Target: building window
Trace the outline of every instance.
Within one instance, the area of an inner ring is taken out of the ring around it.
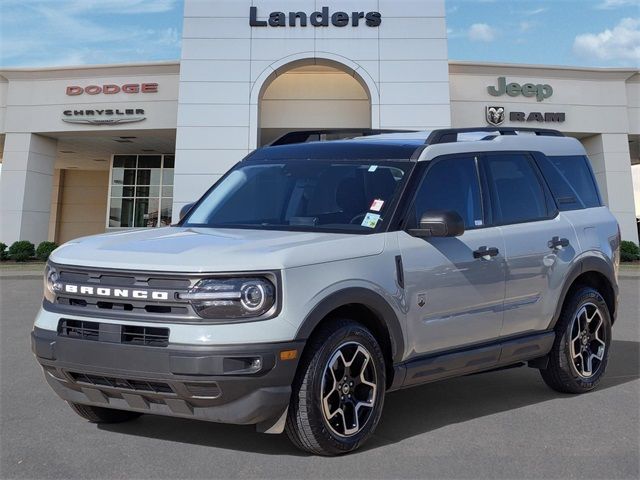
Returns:
[[[174,155],[113,155],[110,179],[109,209],[108,227],[114,228],[149,227],[167,226],[171,223],[173,191],[174,163],[175,159]]]

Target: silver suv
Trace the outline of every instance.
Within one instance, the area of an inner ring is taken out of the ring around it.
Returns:
[[[55,250],[46,269],[44,300],[32,333],[33,350],[49,384],[79,415],[92,422],[122,422],[146,413],[256,426],[260,432],[287,433],[295,445],[314,454],[335,455],[355,450],[371,436],[380,420],[386,392],[461,375],[523,365],[539,369],[549,387],[564,393],[583,393],[596,387],[606,369],[617,302],[620,232],[615,218],[603,204],[582,144],[551,130],[480,128],[419,132],[293,132],[250,154],[215,184],[198,202],[186,208],[178,224],[163,229],[117,232],[74,240]]]

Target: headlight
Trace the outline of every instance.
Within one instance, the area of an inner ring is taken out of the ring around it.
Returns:
[[[274,306],[276,302],[276,290],[273,283],[266,278],[259,277],[253,278],[227,278],[205,279],[200,281],[186,293],[178,295],[181,299],[189,300],[198,315],[204,318],[215,319],[237,319],[261,317],[269,312]]]
[[[53,303],[55,300],[56,294],[62,290],[62,285],[60,281],[58,272],[54,267],[49,264],[47,264],[45,268],[44,281],[44,296],[48,301]]]

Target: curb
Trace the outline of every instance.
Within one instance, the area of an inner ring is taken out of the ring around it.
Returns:
[[[30,273],[26,273],[24,274],[20,274],[0,275],[0,281],[4,280],[29,279],[42,279],[44,275],[40,274]]]

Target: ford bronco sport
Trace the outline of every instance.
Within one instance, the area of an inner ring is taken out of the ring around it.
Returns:
[[[551,130],[482,128],[408,132],[293,132],[249,154],[185,211],[178,224],[162,229],[108,233],[67,242],[53,253],[45,271],[44,299],[32,333],[32,348],[50,386],[76,413],[92,422],[122,422],[147,413],[256,426],[259,432],[287,433],[295,445],[314,454],[335,455],[355,450],[372,435],[380,419],[386,392],[461,375],[523,365],[539,369],[545,383],[558,392],[583,393],[596,387],[606,369],[616,311],[620,234],[616,220],[602,202],[584,149],[578,141]]]

